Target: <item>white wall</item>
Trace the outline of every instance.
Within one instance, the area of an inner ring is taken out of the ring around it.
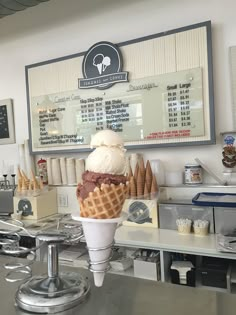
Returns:
[[[0,20],[0,99],[9,98],[14,99],[16,137],[17,143],[22,143],[24,139],[28,137],[27,114],[25,86],[24,66],[30,64],[87,50],[94,43],[101,40],[107,40],[115,43],[196,23],[208,20],[212,21],[215,104],[217,145],[180,148],[172,148],[145,150],[145,158],[159,158],[163,160],[167,168],[183,167],[186,162],[192,161],[194,157],[198,157],[210,166],[218,175],[222,176],[220,132],[233,129],[228,48],[236,43],[236,20],[235,16],[236,4],[234,0],[139,0],[52,0]],[[17,159],[17,145],[12,145],[0,146],[0,159]]]

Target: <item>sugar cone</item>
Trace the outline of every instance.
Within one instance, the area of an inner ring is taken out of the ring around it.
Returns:
[[[144,199],[149,199],[150,195],[150,191],[148,189],[147,184],[145,181],[144,192]]]
[[[40,176],[39,185],[40,189],[43,190],[44,188],[44,186],[42,178]]]
[[[134,198],[138,197],[137,196],[137,192],[135,180],[133,176],[130,178],[130,186],[129,184],[130,188],[130,196]]]
[[[34,181],[33,179],[33,190],[35,191],[39,189],[39,185],[37,180],[36,177]]]
[[[72,214],[72,218],[82,222],[83,229],[87,245],[90,259],[90,269],[93,273],[94,270],[94,282],[96,287],[101,287],[104,281],[105,273],[109,268],[109,260],[111,256],[112,249],[112,245],[114,241],[114,237],[117,226],[117,224],[121,222],[127,218],[127,216],[122,216],[117,218],[111,219],[100,219],[82,218],[76,214]]]
[[[29,188],[28,189],[31,194],[33,190],[33,184],[31,180],[29,183]]]
[[[143,177],[141,169],[139,168],[137,180],[137,197],[139,197],[143,196],[144,190],[144,177]]]
[[[22,176],[26,183],[27,182],[29,181],[29,180],[27,176],[26,175],[22,169],[21,172]]]
[[[21,171],[19,167],[18,168],[18,180],[22,180],[23,177]]]
[[[134,178],[137,184],[138,173],[139,171],[139,164],[137,163],[135,168],[134,177]]]
[[[157,194],[158,190],[158,186],[157,183],[155,175],[154,177],[153,175],[151,189],[151,193],[152,195]]]
[[[18,183],[17,188],[17,192],[21,192],[22,190],[22,178],[19,178],[18,176]]]
[[[31,171],[31,176],[33,181],[37,181],[34,173],[32,169]]]
[[[148,160],[146,164],[145,180],[145,184],[147,185],[147,190],[149,194],[151,190],[152,180],[153,175],[152,173],[151,166],[149,160]]]
[[[27,183],[23,177],[22,182],[22,186],[21,187],[22,191],[26,191],[28,188]]]
[[[129,163],[129,167],[128,176],[129,178],[133,177],[133,174],[132,169],[130,164]]]
[[[141,174],[144,180],[145,178],[145,167],[143,157],[142,157],[139,162],[139,167]]]

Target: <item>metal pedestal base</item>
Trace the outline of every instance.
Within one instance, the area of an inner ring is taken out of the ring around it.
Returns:
[[[32,278],[27,282],[21,285],[18,290],[16,294],[16,302],[20,308],[30,312],[43,313],[54,313],[63,311],[76,306],[84,300],[88,294],[90,288],[88,282],[76,273],[71,272],[69,273],[60,273],[59,277],[49,277],[37,276]]]

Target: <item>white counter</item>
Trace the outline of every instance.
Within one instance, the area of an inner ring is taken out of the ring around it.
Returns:
[[[210,234],[204,237],[194,236],[194,234],[186,235],[180,235],[177,231],[161,229],[132,227],[122,226],[117,231],[115,237],[115,243],[120,246],[161,250],[173,252],[192,254],[207,256],[227,258],[232,259],[236,259],[236,254],[218,252],[216,244],[216,234]]]

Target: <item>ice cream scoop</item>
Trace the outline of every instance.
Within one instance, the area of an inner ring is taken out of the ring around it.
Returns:
[[[125,173],[124,172],[126,163],[125,158],[124,150],[121,149],[117,147],[100,146],[95,149],[88,157],[86,161],[86,169],[89,171],[100,173],[104,173],[120,175]]]
[[[115,147],[123,148],[124,144],[124,143],[121,137],[115,132],[111,130],[104,130],[100,131],[92,136],[90,146],[91,148],[95,148],[100,146]]]

